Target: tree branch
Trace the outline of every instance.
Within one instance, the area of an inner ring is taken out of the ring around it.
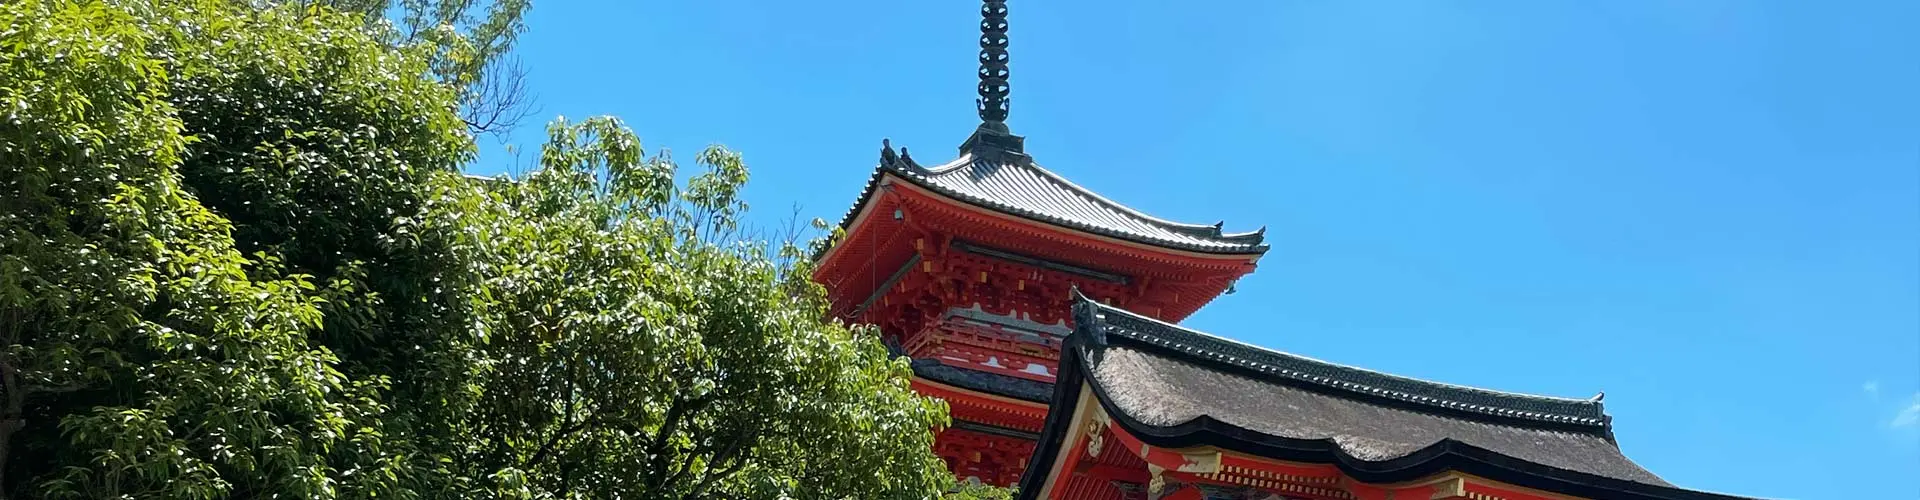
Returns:
[[[545,459],[560,440],[593,426],[591,421],[583,421],[561,429],[552,436],[538,449],[534,455],[521,465],[522,469],[534,467]]]
[[[744,450],[748,442],[757,440],[759,433],[758,426],[754,426],[736,436],[733,442],[714,456],[710,462],[714,464],[725,463],[719,470],[715,471],[710,470],[683,499],[692,500],[705,497],[706,490],[718,481],[734,474],[741,470],[749,463],[740,452]]]
[[[498,135],[508,132],[520,122],[535,112],[531,96],[526,85],[526,71],[524,65],[516,58],[509,57],[490,61],[484,65],[463,97],[460,113],[461,119],[475,135],[486,133]]]
[[[576,415],[577,404],[580,399],[577,393],[575,383],[579,363],[568,363],[565,392],[566,402],[562,417],[563,422],[568,423],[546,441],[520,468],[526,469],[538,465],[546,458],[559,441],[591,426],[596,419],[586,419],[578,423],[572,423]]]
[[[0,410],[0,500],[5,498],[5,474],[7,458],[11,455],[11,436],[26,425],[23,417],[25,397],[26,395],[19,382],[19,373],[10,357],[0,357],[0,389],[5,391],[6,406]]]
[[[661,428],[653,437],[647,449],[649,459],[648,474],[651,488],[660,488],[666,485],[670,477],[666,470],[670,466],[666,452],[670,442],[684,421],[713,402],[713,398],[709,395],[689,400],[676,396],[673,404],[670,406]]]

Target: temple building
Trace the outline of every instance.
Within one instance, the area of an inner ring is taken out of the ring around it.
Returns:
[[[936,451],[959,478],[1018,489],[1021,499],[1130,500],[1385,499],[1737,499],[1673,486],[1625,457],[1615,442],[1601,400],[1524,395],[1425,381],[1302,357],[1180,327],[1177,323],[1232,288],[1268,252],[1263,230],[1230,233],[1220,224],[1188,224],[1159,219],[1095,194],[1041,167],[1008,128],[1007,6],[1004,0],[984,1],[977,108],[982,122],[951,160],[926,165],[884,143],[878,165],[841,225],[845,236],[818,255],[815,279],[827,288],[836,316],[878,326],[894,354],[911,358],[914,390],[947,401],[954,421],[936,437]]]

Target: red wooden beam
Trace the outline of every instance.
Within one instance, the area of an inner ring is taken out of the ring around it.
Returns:
[[[1049,500],[1061,500],[1067,498],[1069,480],[1075,476],[1074,471],[1078,468],[1079,464],[1086,455],[1084,451],[1088,438],[1083,434],[1075,439],[1072,447],[1060,450],[1060,452],[1068,454],[1067,458],[1056,477],[1051,478],[1053,483],[1049,489]],[[1042,464],[1035,464],[1041,466],[1046,466]]]
[[[1151,477],[1147,470],[1139,468],[1132,468],[1109,464],[1082,462],[1077,472],[1102,481],[1114,480],[1133,483],[1144,484],[1150,481]]]

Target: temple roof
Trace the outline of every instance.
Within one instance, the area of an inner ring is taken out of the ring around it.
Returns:
[[[1092,377],[1119,409],[1144,425],[1167,428],[1205,417],[1266,435],[1305,440],[1330,440],[1345,454],[1364,461],[1380,462],[1409,456],[1449,439],[1538,464],[1650,484],[1669,484],[1626,458],[1604,435],[1479,421],[1379,405],[1329,393],[1217,371],[1192,363],[1125,346],[1103,349],[1092,367]]]
[[[1223,233],[1221,223],[1210,225],[1178,223],[1157,218],[1117,203],[1073,183],[1041,167],[1024,154],[975,154],[964,150],[960,157],[945,164],[929,168],[920,166],[907,156],[894,157],[889,148],[855,205],[843,218],[841,227],[849,227],[884,176],[890,174],[936,193],[1007,214],[1138,243],[1170,248],[1220,254],[1248,254],[1265,252],[1264,229],[1242,233]]]
[[[1016,377],[945,365],[936,359],[913,359],[910,364],[915,375],[921,378],[960,388],[1032,402],[1045,403],[1050,401],[1054,384]]]
[[[1599,400],[1529,395],[1434,382],[1333,363],[1256,346],[1161,322],[1120,309],[1095,303],[1101,314],[1096,324],[1107,338],[1122,337],[1185,357],[1204,358],[1208,363],[1234,368],[1265,383],[1280,383],[1322,393],[1389,401],[1410,411],[1447,414],[1474,420],[1488,419],[1519,425],[1539,425],[1604,435],[1610,428]]]
[[[1083,381],[1113,420],[1151,445],[1170,448],[1214,446],[1279,460],[1335,464],[1355,479],[1378,484],[1414,480],[1451,469],[1523,486],[1591,498],[1727,499],[1736,497],[1679,489],[1626,458],[1613,440],[1609,421],[1598,399],[1573,399],[1493,391],[1402,377],[1257,347],[1159,321],[1081,298],[1075,305],[1076,332],[1067,340],[1053,402],[1055,414],[1069,413]],[[1057,450],[1064,423],[1050,419],[1034,463],[1046,463]]]

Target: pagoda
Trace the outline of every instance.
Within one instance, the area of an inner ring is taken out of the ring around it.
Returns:
[[[814,279],[827,288],[833,314],[849,321],[876,325],[894,355],[911,358],[913,390],[947,402],[953,423],[937,434],[934,447],[959,479],[1017,488],[1022,499],[1129,500],[1729,499],[1734,497],[1674,487],[1621,454],[1600,400],[1522,395],[1411,379],[1252,346],[1175,325],[1251,274],[1268,248],[1262,230],[1228,234],[1221,225],[1165,221],[1114,202],[1042,168],[1008,127],[1007,7],[1005,0],[985,0],[982,9],[977,110],[982,121],[952,160],[925,166],[884,140],[877,166],[842,222],[843,237],[817,255]]]
[[[827,287],[835,313],[852,321],[878,325],[890,347],[913,360],[915,390],[947,401],[954,423],[937,436],[937,450],[958,476],[1000,486],[1013,485],[1025,469],[1048,411],[1063,340],[1071,330],[1072,291],[1167,321],[1180,321],[1231,287],[1266,251],[1261,232],[1225,233],[1220,225],[1185,224],[1159,219],[1104,198],[1041,167],[1023,148],[1023,138],[1008,131],[1007,7],[1004,0],[988,0],[982,8],[978,111],[982,124],[960,145],[957,159],[924,166],[905,151],[883,145],[879,162],[856,203],[841,222],[845,237],[819,255],[815,279]]]

